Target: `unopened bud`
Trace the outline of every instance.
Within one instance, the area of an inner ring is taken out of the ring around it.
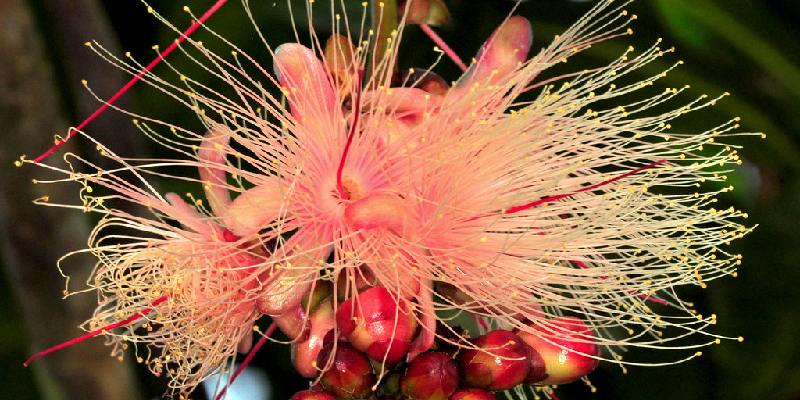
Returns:
[[[532,332],[518,332],[521,338],[541,359],[544,365],[544,373],[538,376],[530,376],[527,382],[547,385],[554,385],[572,382],[588,374],[595,369],[599,362],[595,357],[600,353],[598,347],[592,340],[594,334],[591,328],[582,320],[574,317],[562,317],[551,320],[547,327],[536,326],[532,328]]]
[[[279,316],[273,317],[273,320],[283,333],[290,339],[294,341],[303,341],[308,331],[308,320],[305,311],[301,305],[297,305],[291,310]]]
[[[438,26],[446,24],[450,19],[450,14],[443,0],[410,0],[401,3],[399,9],[404,11],[408,6],[408,11],[406,15],[406,23],[411,24],[426,24],[434,26]]]
[[[476,339],[474,343],[476,349],[468,349],[462,352],[459,358],[459,366],[466,386],[482,388],[490,390],[502,390],[509,389],[525,381],[530,369],[530,350],[518,335],[506,330],[497,330],[488,333]]]
[[[374,287],[359,294],[340,305],[336,315],[337,324],[342,333],[355,348],[364,352],[374,360],[393,364],[401,360],[408,351],[412,337],[416,328],[416,320],[409,310],[408,302],[395,296],[383,287]]]
[[[347,91],[351,89],[356,75],[352,44],[348,38],[342,35],[334,34],[327,41],[324,51],[324,57],[326,65],[331,75],[339,86],[340,90]]]
[[[475,83],[487,84],[496,83],[504,80],[510,72],[518,68],[519,64],[526,60],[532,43],[533,37],[532,29],[529,21],[523,17],[513,16],[500,25],[482,47],[477,56],[477,60],[460,80],[459,85],[463,87],[468,87]]]
[[[365,264],[361,266],[347,271],[342,271],[336,281],[336,289],[337,297],[340,302],[344,302],[351,293],[361,292],[370,288],[376,286],[377,280],[372,272]]]
[[[459,390],[452,395],[449,400],[496,400],[496,396],[491,392],[483,389],[475,388],[471,388],[467,389],[463,389]]]
[[[453,360],[447,354],[439,352],[428,352],[420,355],[411,363],[401,380],[401,389],[403,394],[411,400],[447,400],[456,391],[459,381],[457,368]]]
[[[313,390],[309,389],[309,390],[302,391],[294,394],[289,400],[336,400],[336,397],[329,393],[320,391]]]
[[[333,393],[340,399],[350,400],[368,398],[372,393],[372,388],[377,380],[370,363],[366,356],[345,342],[334,343],[326,344],[325,348],[319,355],[318,364],[321,368],[328,366],[321,378],[320,382],[325,389]],[[328,360],[333,355],[333,361]]]
[[[311,314],[309,318],[309,329],[308,336],[301,342],[296,342],[292,343],[292,362],[299,373],[306,378],[312,378],[317,376],[319,372],[317,364],[317,359],[325,341],[326,336],[332,332],[335,321],[335,317],[333,313],[332,299],[330,297],[321,302]]]

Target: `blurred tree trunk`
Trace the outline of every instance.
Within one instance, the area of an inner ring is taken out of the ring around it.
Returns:
[[[64,185],[31,185],[31,177],[45,178],[46,171],[30,166],[18,170],[10,166],[21,153],[33,154],[47,148],[52,142],[54,133],[59,132],[63,135],[66,127],[61,92],[55,83],[52,66],[46,56],[42,38],[36,27],[26,0],[0,0],[0,53],[4,56],[0,66],[0,123],[3,127],[3,144],[0,148],[0,243],[8,275],[30,336],[31,350],[42,349],[83,333],[76,327],[91,314],[95,300],[93,295],[76,296],[67,301],[61,301],[64,281],[55,268],[55,261],[66,252],[84,247],[88,229],[88,219],[80,213],[36,206],[31,203],[32,199],[45,195],[61,202],[76,201],[75,188]],[[93,340],[58,352],[36,362],[34,366],[43,396],[50,399],[138,399],[139,395],[129,366],[108,356],[110,351],[98,340]],[[68,264],[76,283],[84,281],[94,261],[85,257],[76,257]],[[21,364],[4,368],[23,368]]]
[[[85,43],[95,40],[112,53],[121,55],[121,50],[107,16],[97,0],[35,0],[34,3],[41,15],[39,26],[47,45],[46,51],[50,53],[50,58],[58,69],[56,78],[62,79],[61,85],[66,89],[64,99],[68,114],[72,114],[73,123],[76,123],[95,111],[102,104],[86,91],[81,81],[86,79],[93,91],[103,98],[108,98],[126,83],[130,77],[124,72],[112,66],[93,52]],[[134,129],[129,117],[110,110],[92,121],[90,128],[92,136],[117,153],[142,155],[143,149],[142,136]],[[109,161],[107,157],[99,157],[92,146],[86,148],[85,155],[91,160],[104,168]],[[125,109],[128,105],[128,98],[124,96],[114,104]]]

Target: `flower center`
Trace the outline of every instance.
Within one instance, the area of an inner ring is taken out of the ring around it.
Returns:
[[[362,184],[349,175],[342,176],[342,184],[345,194],[345,199],[352,200],[358,200],[364,197],[366,193]]]
[[[410,213],[403,199],[396,195],[384,193],[375,193],[353,202],[346,206],[345,213],[345,220],[355,229],[365,229],[386,228],[398,235],[403,235],[410,221]]]

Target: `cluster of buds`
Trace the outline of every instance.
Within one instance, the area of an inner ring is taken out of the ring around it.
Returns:
[[[314,388],[294,394],[293,400],[358,399],[467,400],[496,399],[494,392],[512,389],[521,385],[553,385],[569,383],[588,375],[598,364],[599,348],[592,340],[593,330],[582,320],[572,317],[555,318],[547,328],[531,326],[524,330],[492,330],[460,346],[449,346],[443,337],[429,350],[417,355],[410,351],[414,340],[424,328],[417,323],[416,305],[380,286],[368,287],[338,305],[335,316],[332,307],[333,295],[323,300],[312,299],[331,292],[323,285],[323,289],[313,292],[308,304],[312,305],[310,325],[305,333],[298,333],[293,329],[297,324],[278,323],[288,335],[298,338],[293,345],[294,362],[299,373],[308,378],[316,378]]]

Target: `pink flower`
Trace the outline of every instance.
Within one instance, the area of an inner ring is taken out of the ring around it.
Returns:
[[[190,105],[209,131],[197,134],[161,121],[140,122],[137,126],[186,158],[154,161],[122,159],[98,143],[98,148],[122,167],[74,174],[69,167],[67,181],[82,182],[84,207],[105,214],[89,246],[100,261],[92,283],[101,303],[89,326],[99,326],[135,314],[159,297],[169,296],[154,312],[125,330],[104,332],[118,346],[142,343],[161,351],[146,358],[154,371],[169,373],[174,388],[186,392],[252,341],[252,324],[261,315],[271,315],[310,348],[299,351],[305,376],[314,376],[313,362],[340,306],[335,296],[316,311],[303,297],[326,280],[353,299],[362,283],[385,289],[401,310],[412,301],[420,329],[408,352],[409,360],[430,349],[436,337],[437,309],[471,313],[483,326],[517,330],[522,337],[575,351],[574,343],[586,342],[593,352],[575,352],[593,365],[599,358],[625,364],[617,349],[621,346],[688,349],[713,342],[719,337],[706,331],[715,318],[699,316],[671,290],[685,284],[704,286],[708,280],[733,273],[741,258],[721,247],[750,230],[737,222],[745,213],[711,208],[717,194],[731,189],[704,189],[706,182],[724,182],[724,168],[739,161],[735,148],[716,141],[738,127],[736,119],[693,135],[673,132],[670,123],[682,115],[713,105],[719,98],[699,97],[660,114],[651,110],[680,100],[686,88],[650,91],[662,74],[632,84],[625,76],[669,52],[658,43],[636,55],[631,48],[607,66],[548,79],[541,77],[552,66],[597,43],[628,34],[631,16],[611,2],[599,2],[584,18],[530,58],[533,32],[527,19],[512,16],[500,25],[453,88],[431,81],[429,71],[413,70],[399,86],[394,67],[404,26],[391,36],[383,59],[370,60],[371,36],[334,36],[326,48],[290,43],[274,49],[274,74],[235,47],[233,57],[215,54],[199,42],[188,40],[200,63],[211,70],[233,97],[181,74],[185,86],[173,85],[149,73],[145,80]],[[189,205],[172,194],[163,199],[144,177],[167,168],[198,167],[200,179],[178,174],[175,178],[202,183],[206,200]],[[557,337],[565,314],[580,316],[588,327],[563,341]],[[148,207],[157,218],[135,216],[107,205],[121,199]],[[478,350],[465,339],[443,334],[442,340]],[[102,234],[109,227],[134,229],[138,234]],[[704,343],[680,341],[695,334],[712,338]],[[272,84],[283,93],[287,106],[267,89]],[[405,328],[409,314],[399,310],[394,317]],[[102,187],[109,195],[90,194],[89,186]],[[172,133],[158,134],[153,125],[166,125]],[[435,293],[436,283],[447,283],[448,292]]]

